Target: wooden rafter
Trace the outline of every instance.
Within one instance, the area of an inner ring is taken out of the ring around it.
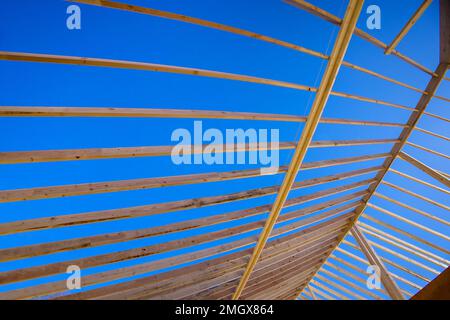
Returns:
[[[443,184],[449,188],[450,188],[450,181],[447,177],[437,170],[434,169],[428,166],[422,162],[414,158],[408,154],[402,151],[399,155],[400,158],[406,161],[435,179]]]
[[[286,48],[322,59],[329,59],[329,56],[311,49],[295,44],[264,35],[234,27],[185,15],[140,6],[132,5],[114,1],[102,0],[69,0],[73,2],[110,8],[158,17],[192,24],[231,33],[237,35],[246,37]],[[407,84],[349,62],[343,61],[341,65],[367,74],[421,93],[426,93],[426,92]],[[397,54],[410,64],[417,65],[417,63],[399,53]],[[437,98],[448,101],[449,99],[442,97]]]

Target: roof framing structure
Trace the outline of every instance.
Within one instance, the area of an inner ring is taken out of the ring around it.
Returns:
[[[448,206],[427,193],[420,194],[390,181],[393,175],[439,194],[450,195],[450,176],[415,156],[415,150],[449,161],[449,155],[410,140],[415,133],[449,142],[450,138],[418,123],[424,116],[447,124],[450,120],[441,115],[426,111],[430,101],[450,102],[449,97],[437,94],[440,83],[448,80],[446,73],[450,65],[450,3],[440,0],[440,61],[435,70],[431,70],[398,51],[397,46],[431,3],[425,0],[390,45],[386,44],[356,27],[363,0],[349,0],[343,19],[303,0],[287,0],[289,4],[338,26],[339,31],[330,55],[265,35],[189,16],[107,0],[72,0],[71,2],[193,24],[234,34],[288,49],[326,61],[327,65],[318,87],[279,80],[205,69],[134,61],[34,53],[0,51],[0,60],[22,63],[38,63],[167,73],[256,84],[314,93],[314,100],[307,116],[210,110],[136,108],[0,106],[0,117],[55,118],[90,118],[219,119],[225,121],[258,121],[303,124],[299,141],[280,142],[278,146],[245,143],[234,146],[217,145],[225,153],[249,152],[257,150],[294,150],[292,159],[273,173],[284,177],[281,184],[216,195],[129,207],[12,221],[0,224],[0,237],[45,230],[49,231],[143,217],[149,217],[234,203],[243,203],[250,199],[261,199],[264,205],[212,214],[205,217],[176,221],[166,224],[137,229],[116,231],[0,249],[0,263],[9,262],[166,235],[177,235],[184,232],[235,222],[232,226],[134,248],[86,256],[0,272],[0,285],[26,283],[17,289],[0,292],[0,299],[295,299],[307,300],[338,299],[409,299],[449,266],[448,233]],[[212,172],[6,190],[0,190],[0,203],[27,201],[182,186],[257,178],[262,173],[258,168],[218,172]],[[173,146],[153,146],[0,152],[0,165],[18,165],[34,163],[170,156]],[[346,51],[354,34],[428,75],[430,79],[424,90],[344,60]],[[416,107],[332,90],[341,66],[420,94]],[[321,117],[331,96],[407,112],[411,115],[405,123]],[[389,128],[401,130],[397,138],[326,140],[312,139],[320,125]],[[134,262],[121,267],[106,269],[83,277],[84,291],[76,292],[67,289],[65,280],[56,279],[34,285],[26,285],[27,281],[64,274],[68,266],[76,265],[83,269],[108,266],[126,262]],[[336,149],[387,144],[391,151],[305,162],[306,153],[313,149]],[[296,181],[302,172],[329,168],[334,170],[349,164],[365,164],[374,160],[384,161],[379,164]],[[373,292],[367,288],[365,267],[375,264],[381,271],[382,288]],[[404,195],[425,204],[418,207],[401,200]],[[159,255],[204,245],[199,249],[167,256]],[[189,154],[212,152],[193,146]],[[432,223],[423,226],[417,215]],[[275,201],[264,202],[266,196],[275,196]],[[306,194],[293,194],[302,189]],[[398,227],[397,222],[409,227]]]

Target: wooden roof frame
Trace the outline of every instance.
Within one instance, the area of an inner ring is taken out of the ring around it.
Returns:
[[[396,47],[430,4],[431,0],[425,0],[391,44],[387,45],[355,27],[364,0],[350,0],[344,18],[339,18],[303,0],[287,0],[290,4],[339,26],[339,33],[330,56],[301,46],[249,31],[183,15],[105,0],[73,0],[73,2],[138,13],[195,24],[263,41],[326,60],[327,67],[318,88],[277,80],[217,71],[141,62],[17,52],[0,52],[0,60],[113,68],[171,73],[222,79],[314,92],[315,98],[308,116],[202,110],[0,106],[0,117],[109,117],[250,120],[305,123],[299,142],[281,142],[278,150],[295,149],[291,162],[276,173],[285,175],[281,185],[210,197],[205,197],[143,206],[19,221],[0,224],[1,235],[160,214],[277,194],[275,202],[256,207],[158,227],[112,233],[0,250],[0,261],[8,261],[178,232],[269,213],[267,218],[229,228],[160,244],[90,257],[9,271],[0,273],[0,285],[62,273],[68,264],[77,264],[83,269],[189,247],[237,235],[245,236],[239,240],[182,255],[88,276],[83,280],[91,285],[160,270],[205,258],[211,259],[198,264],[78,294],[70,293],[58,299],[86,299],[107,298],[130,299],[177,299],[211,297],[218,299],[363,299],[367,296],[382,300],[382,293],[371,293],[362,286],[337,276],[338,271],[361,284],[361,278],[329,261],[333,259],[353,270],[360,270],[334,254],[336,250],[357,261],[376,265],[382,270],[382,283],[391,299],[404,299],[412,294],[398,287],[398,281],[416,288],[421,286],[391,271],[389,266],[393,266],[427,282],[431,280],[380,255],[376,250],[386,250],[427,270],[436,271],[367,237],[372,237],[415,255],[441,268],[448,266],[448,260],[375,227],[373,222],[447,254],[448,250],[367,215],[366,208],[372,208],[449,241],[447,236],[373,204],[372,198],[379,197],[440,223],[449,225],[449,221],[402,203],[379,192],[379,185],[388,186],[446,210],[445,205],[384,180],[387,173],[392,172],[440,192],[449,193],[446,189],[392,168],[397,158],[406,161],[448,188],[450,184],[448,175],[431,167],[403,151],[406,145],[446,159],[450,157],[427,147],[408,141],[414,131],[448,141],[447,137],[416,126],[423,115],[446,122],[450,120],[425,110],[433,97],[449,103],[450,98],[435,95],[440,83],[445,80],[450,63],[450,3],[440,0],[440,62],[434,72],[399,52]],[[146,189],[258,177],[259,169],[187,175],[0,191],[0,202],[8,202]],[[353,33],[431,76],[428,86],[423,90],[345,61],[344,57]],[[171,146],[149,147],[0,152],[0,164],[7,164],[130,157],[170,156]],[[421,97],[415,108],[376,99],[331,90],[341,65],[420,93]],[[411,115],[406,124],[345,119],[321,118],[329,96],[336,96],[409,111]],[[313,134],[319,124],[335,124],[403,128],[398,139],[313,141]],[[303,163],[306,152],[311,148],[329,148],[373,144],[394,144],[389,153]],[[365,161],[384,158],[383,165],[295,182],[299,171]],[[66,291],[65,283],[58,281],[0,293],[0,299],[25,299],[52,296]],[[289,191],[362,176],[375,171],[375,177],[302,196],[288,199]],[[350,191],[354,193],[282,214],[282,209]],[[224,144],[223,149],[232,152],[259,150],[262,146],[246,144],[231,150]],[[361,252],[365,259],[339,248],[343,244]],[[261,230],[258,237],[244,235],[253,230]],[[349,235],[353,236],[357,245],[347,240]],[[360,221],[360,217],[367,218],[370,224]],[[366,186],[366,190],[354,192],[357,188]]]

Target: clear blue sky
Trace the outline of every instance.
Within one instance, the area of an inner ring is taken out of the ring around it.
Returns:
[[[58,0],[3,0],[0,12],[0,50],[105,58],[149,62],[237,73],[316,86],[325,67],[323,60],[263,42],[194,25],[110,9],[81,5],[82,30],[66,29],[66,9],[69,3]],[[312,93],[255,84],[152,72],[0,61],[0,105],[202,109],[307,115],[314,97]],[[0,118],[0,151],[169,145],[172,131],[178,128],[192,128],[192,120],[160,119]],[[130,3],[188,15],[242,28],[278,38],[329,54],[338,29],[329,23],[277,0],[237,0],[217,1],[195,0],[129,0]],[[251,167],[239,165],[215,166],[174,166],[169,157],[156,157],[0,166],[0,190],[46,186],[243,169]],[[0,222],[133,206],[229,193],[282,183],[283,176],[275,176],[169,188],[0,204]],[[156,216],[25,233],[0,237],[0,248],[5,248],[170,223],[273,202],[275,196],[261,198],[205,208]],[[388,44],[420,4],[422,0],[367,0],[357,26]],[[392,56],[385,56],[382,50],[354,36],[345,60],[423,89],[429,80],[428,75]],[[415,107],[421,94],[346,68],[341,68],[334,90],[375,98]],[[438,0],[434,2],[397,49],[431,69],[435,69],[439,61]],[[15,261],[0,264],[2,271],[143,246],[242,223],[239,221],[175,234]],[[331,96],[323,116],[377,121],[404,122],[410,117],[408,111]],[[401,129],[332,125],[319,125],[314,140],[396,138]],[[281,141],[297,141],[302,126],[297,124],[241,121],[204,120],[205,128],[279,128]],[[390,151],[391,145],[310,150],[306,162]],[[297,181],[380,164],[381,160],[372,162],[301,172]],[[382,30],[367,30],[365,8],[371,4],[380,5],[382,12]],[[389,179],[449,205],[448,197],[392,175]],[[411,140],[448,154],[449,143],[415,133]],[[443,217],[449,213],[386,188],[386,192],[404,201]],[[448,162],[408,147],[408,151],[438,169],[449,172]],[[310,1],[342,18],[347,1]],[[450,137],[450,131],[444,122],[424,117],[420,126]],[[168,253],[82,271],[86,274],[172,255]],[[450,118],[449,103],[433,99],[428,111]],[[355,181],[359,178],[292,192],[291,197]],[[65,277],[61,275],[16,284],[0,286],[1,291]],[[450,82],[444,82],[437,93],[450,97]],[[287,164],[292,152],[283,150],[280,164]],[[449,235],[449,228],[423,221]],[[407,211],[385,203],[385,207],[410,215]],[[422,179],[433,181],[419,172],[413,171]],[[413,169],[399,162],[398,168]]]

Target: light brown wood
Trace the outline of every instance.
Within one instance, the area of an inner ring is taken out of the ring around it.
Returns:
[[[368,296],[376,300],[383,300],[383,298],[375,293],[381,293],[383,291],[381,289],[377,290],[366,290],[367,286],[366,279],[360,277],[355,275],[351,272],[349,272],[345,269],[337,266],[329,262],[327,262],[323,265],[329,267],[353,280],[354,281],[348,282],[344,282],[349,286],[354,288],[357,292],[362,292]]]
[[[0,60],[13,61],[43,63],[52,63],[59,64],[109,68],[169,73],[204,77],[259,84],[310,92],[317,92],[317,88],[295,83],[246,75],[194,68],[184,67],[143,62],[84,57],[55,55],[18,52],[0,51]],[[381,100],[370,98],[339,92],[330,92],[330,95],[338,96],[356,100],[379,104],[412,111],[415,112],[413,108]]]
[[[412,226],[420,229],[433,235],[437,237],[439,237],[447,241],[450,241],[450,237],[424,225],[394,213],[381,207],[368,202],[367,206],[396,219],[404,222]]]
[[[217,240],[224,239],[263,227],[264,223],[262,220],[230,228],[202,234],[182,239],[173,240],[168,242],[127,250],[109,253],[72,260],[70,261],[58,262],[46,265],[32,267],[0,273],[0,284],[16,282],[60,273],[64,273],[68,265],[76,265],[83,269],[148,256],[159,253],[167,252]],[[284,233],[293,231],[328,217],[341,213],[348,209],[346,207],[335,209],[324,213],[312,219],[305,219],[288,225],[278,229]],[[351,214],[343,214],[338,218],[348,219]],[[293,218],[286,215],[286,220]]]
[[[401,176],[429,187],[439,191],[450,195],[450,191],[443,188],[437,186],[433,184],[417,178],[400,171],[390,168],[389,172],[390,171],[393,172]]]
[[[210,257],[220,253],[224,253],[244,247],[253,243],[256,241],[254,235],[228,243],[218,245],[201,250],[182,255],[136,265],[124,268],[111,270],[89,275],[83,276],[83,286],[87,286],[115,280],[149,272],[160,270],[181,264],[190,262]],[[279,245],[285,241],[298,237],[307,243],[313,239],[317,239],[327,233],[331,232],[344,226],[348,223],[347,217],[342,218],[338,217],[326,222],[321,223],[308,229],[295,232],[287,236],[270,241],[268,247]],[[25,299],[66,291],[67,289],[65,280],[63,280],[15,290],[9,291],[5,293],[0,293],[0,299]],[[273,236],[280,235],[283,231],[283,228],[276,229]],[[264,251],[262,260],[268,255]]]
[[[427,130],[424,129],[416,126],[415,129],[416,130],[423,133],[439,138],[448,141],[450,141],[450,138],[443,136],[445,135],[438,134],[434,132]]]
[[[425,147],[421,145],[415,143],[409,142],[405,143],[410,146],[414,147],[432,154],[436,155],[440,157],[442,157],[446,159],[450,159],[450,156],[447,155],[436,151]]]
[[[239,299],[263,250],[273,228],[283,207],[300,168],[319,122],[335,81],[355,27],[362,7],[362,1],[356,0],[350,0],[349,4],[333,49],[324,74],[300,138],[290,163],[289,167],[267,220],[251,258],[233,297],[234,300]]]
[[[273,194],[278,190],[278,186],[261,189],[255,189],[219,196],[215,196],[184,200],[141,206],[84,213],[61,215],[53,217],[24,220],[0,224],[0,234],[8,234],[20,232],[85,224],[116,220],[121,219],[155,215],[160,214],[221,204],[236,201],[250,199]],[[289,206],[310,201],[331,195],[365,186],[373,182],[373,179],[367,179],[355,183],[325,190],[308,195],[290,199],[287,205]],[[255,213],[263,213],[270,210],[270,204],[247,209]]]
[[[429,6],[431,4],[432,0],[426,0],[422,2],[422,3],[412,16],[404,26],[401,30],[400,32],[394,39],[387,47],[385,51],[385,54],[391,54],[392,52],[406,35],[409,31],[416,23],[418,21],[425,11]]]
[[[205,173],[188,175],[148,178],[80,184],[56,186],[9,190],[0,191],[0,203],[6,202],[45,199],[63,197],[123,191],[139,190],[163,187],[184,185],[188,184],[212,182],[257,177],[261,175],[260,169],[252,170],[239,170],[224,172]],[[337,181],[379,171],[382,167],[369,167],[371,168],[362,169],[324,177],[310,179],[295,183],[294,187],[296,189],[310,186],[314,186],[330,182]],[[286,171],[287,167],[283,166],[275,173],[282,173]]]
[[[153,276],[102,288],[69,296],[65,298],[75,299],[93,299],[104,298],[113,299],[126,297],[128,299],[138,297],[130,296],[130,292],[136,292],[138,296],[143,294],[142,289],[152,293],[146,297],[158,294],[158,287],[160,291],[171,291],[170,288],[184,287],[179,274],[186,279],[188,283],[201,281],[197,279],[192,280],[194,276],[190,270],[195,272],[202,276],[204,272],[210,268],[214,271],[219,271],[224,268],[218,264],[222,263],[229,264],[232,262],[233,270],[237,268],[241,268],[245,266],[246,257],[250,255],[251,249],[247,250],[211,260],[203,263]],[[276,245],[271,244],[270,249],[276,249],[275,255],[268,255],[261,261],[265,262],[258,268],[261,269],[279,263],[287,259],[291,259],[292,253],[288,252],[288,255],[281,250],[278,249]],[[315,246],[322,244],[324,240],[314,241],[307,240],[303,243],[299,243],[300,247],[296,251],[294,257],[304,253],[305,248],[309,249],[309,246]],[[326,236],[319,239],[329,239],[331,236]],[[293,239],[298,243],[302,238],[298,239]],[[233,276],[230,281],[240,276]],[[168,281],[161,282],[164,278]],[[229,268],[224,271],[230,272]],[[290,241],[283,241],[282,244]]]
[[[428,246],[446,254],[450,254],[450,251],[436,244],[425,239],[419,237],[413,234],[396,227],[393,225],[382,221],[366,214],[363,214],[362,217],[381,226],[393,231],[397,233],[405,236],[413,240]]]
[[[178,222],[164,226],[97,235],[40,244],[4,249],[0,250],[0,261],[7,261],[53,253],[98,246],[120,242],[152,237],[163,234],[167,234],[189,230],[237,220],[259,215],[268,211],[269,206],[262,206],[254,209],[240,210],[234,212],[206,217],[188,221]],[[279,221],[287,221],[312,214],[336,205],[340,205],[352,200],[359,199],[366,194],[363,192],[359,192],[341,197],[298,210],[285,213]],[[290,205],[297,205],[307,202],[309,198],[294,199]],[[351,202],[342,208],[355,208],[360,202]],[[318,217],[311,219],[304,219],[302,223],[306,223],[311,220],[316,222]],[[335,214],[332,210],[330,214]]]
[[[371,235],[378,239],[390,244],[412,254],[413,254],[438,266],[446,268],[450,263],[449,261],[437,255],[423,249],[406,241],[396,237],[388,233],[382,231],[362,222],[358,222],[358,225],[363,232]]]
[[[449,226],[450,226],[450,223],[445,219],[440,218],[434,215],[428,213],[424,211],[411,206],[404,203],[396,200],[384,195],[377,192],[376,191],[373,195],[379,198],[381,198],[397,205],[417,213],[423,216],[443,224]]]
[[[388,271],[379,257],[370,245],[368,241],[356,225],[351,228],[351,233],[356,240],[364,254],[367,258],[370,263],[378,266],[381,272],[381,280],[384,286],[392,299],[399,300],[404,300],[404,297],[400,290],[398,286],[391,277]]]
[[[101,1],[91,0],[69,0],[71,1],[85,4],[101,6],[107,8],[111,8],[139,13],[177,21],[199,25],[205,27],[219,30],[242,36],[250,37],[250,38],[276,45],[300,52],[323,59],[329,59],[329,56],[319,52],[291,43],[249,31],[226,25],[188,16],[165,11],[157,10],[150,8],[126,4],[118,2],[109,1],[105,0]],[[342,65],[390,82],[418,92],[424,93],[423,91],[412,86],[370,70],[345,61],[343,61]]]
[[[382,184],[383,184],[397,190],[407,194],[413,197],[415,197],[421,200],[425,201],[445,210],[450,211],[450,207],[446,206],[446,205],[429,198],[408,190],[408,189],[403,188],[387,181],[383,181]]]
[[[239,112],[208,110],[173,109],[137,108],[94,107],[48,107],[4,106],[0,106],[0,117],[92,117],[147,118],[173,118],[196,119],[215,119],[238,120],[274,121],[289,122],[298,122],[302,123],[306,121],[306,116],[302,116],[282,114],[254,113],[248,112]],[[405,127],[405,124],[387,122],[358,120],[334,118],[321,118],[321,124],[335,124],[388,127]]]

